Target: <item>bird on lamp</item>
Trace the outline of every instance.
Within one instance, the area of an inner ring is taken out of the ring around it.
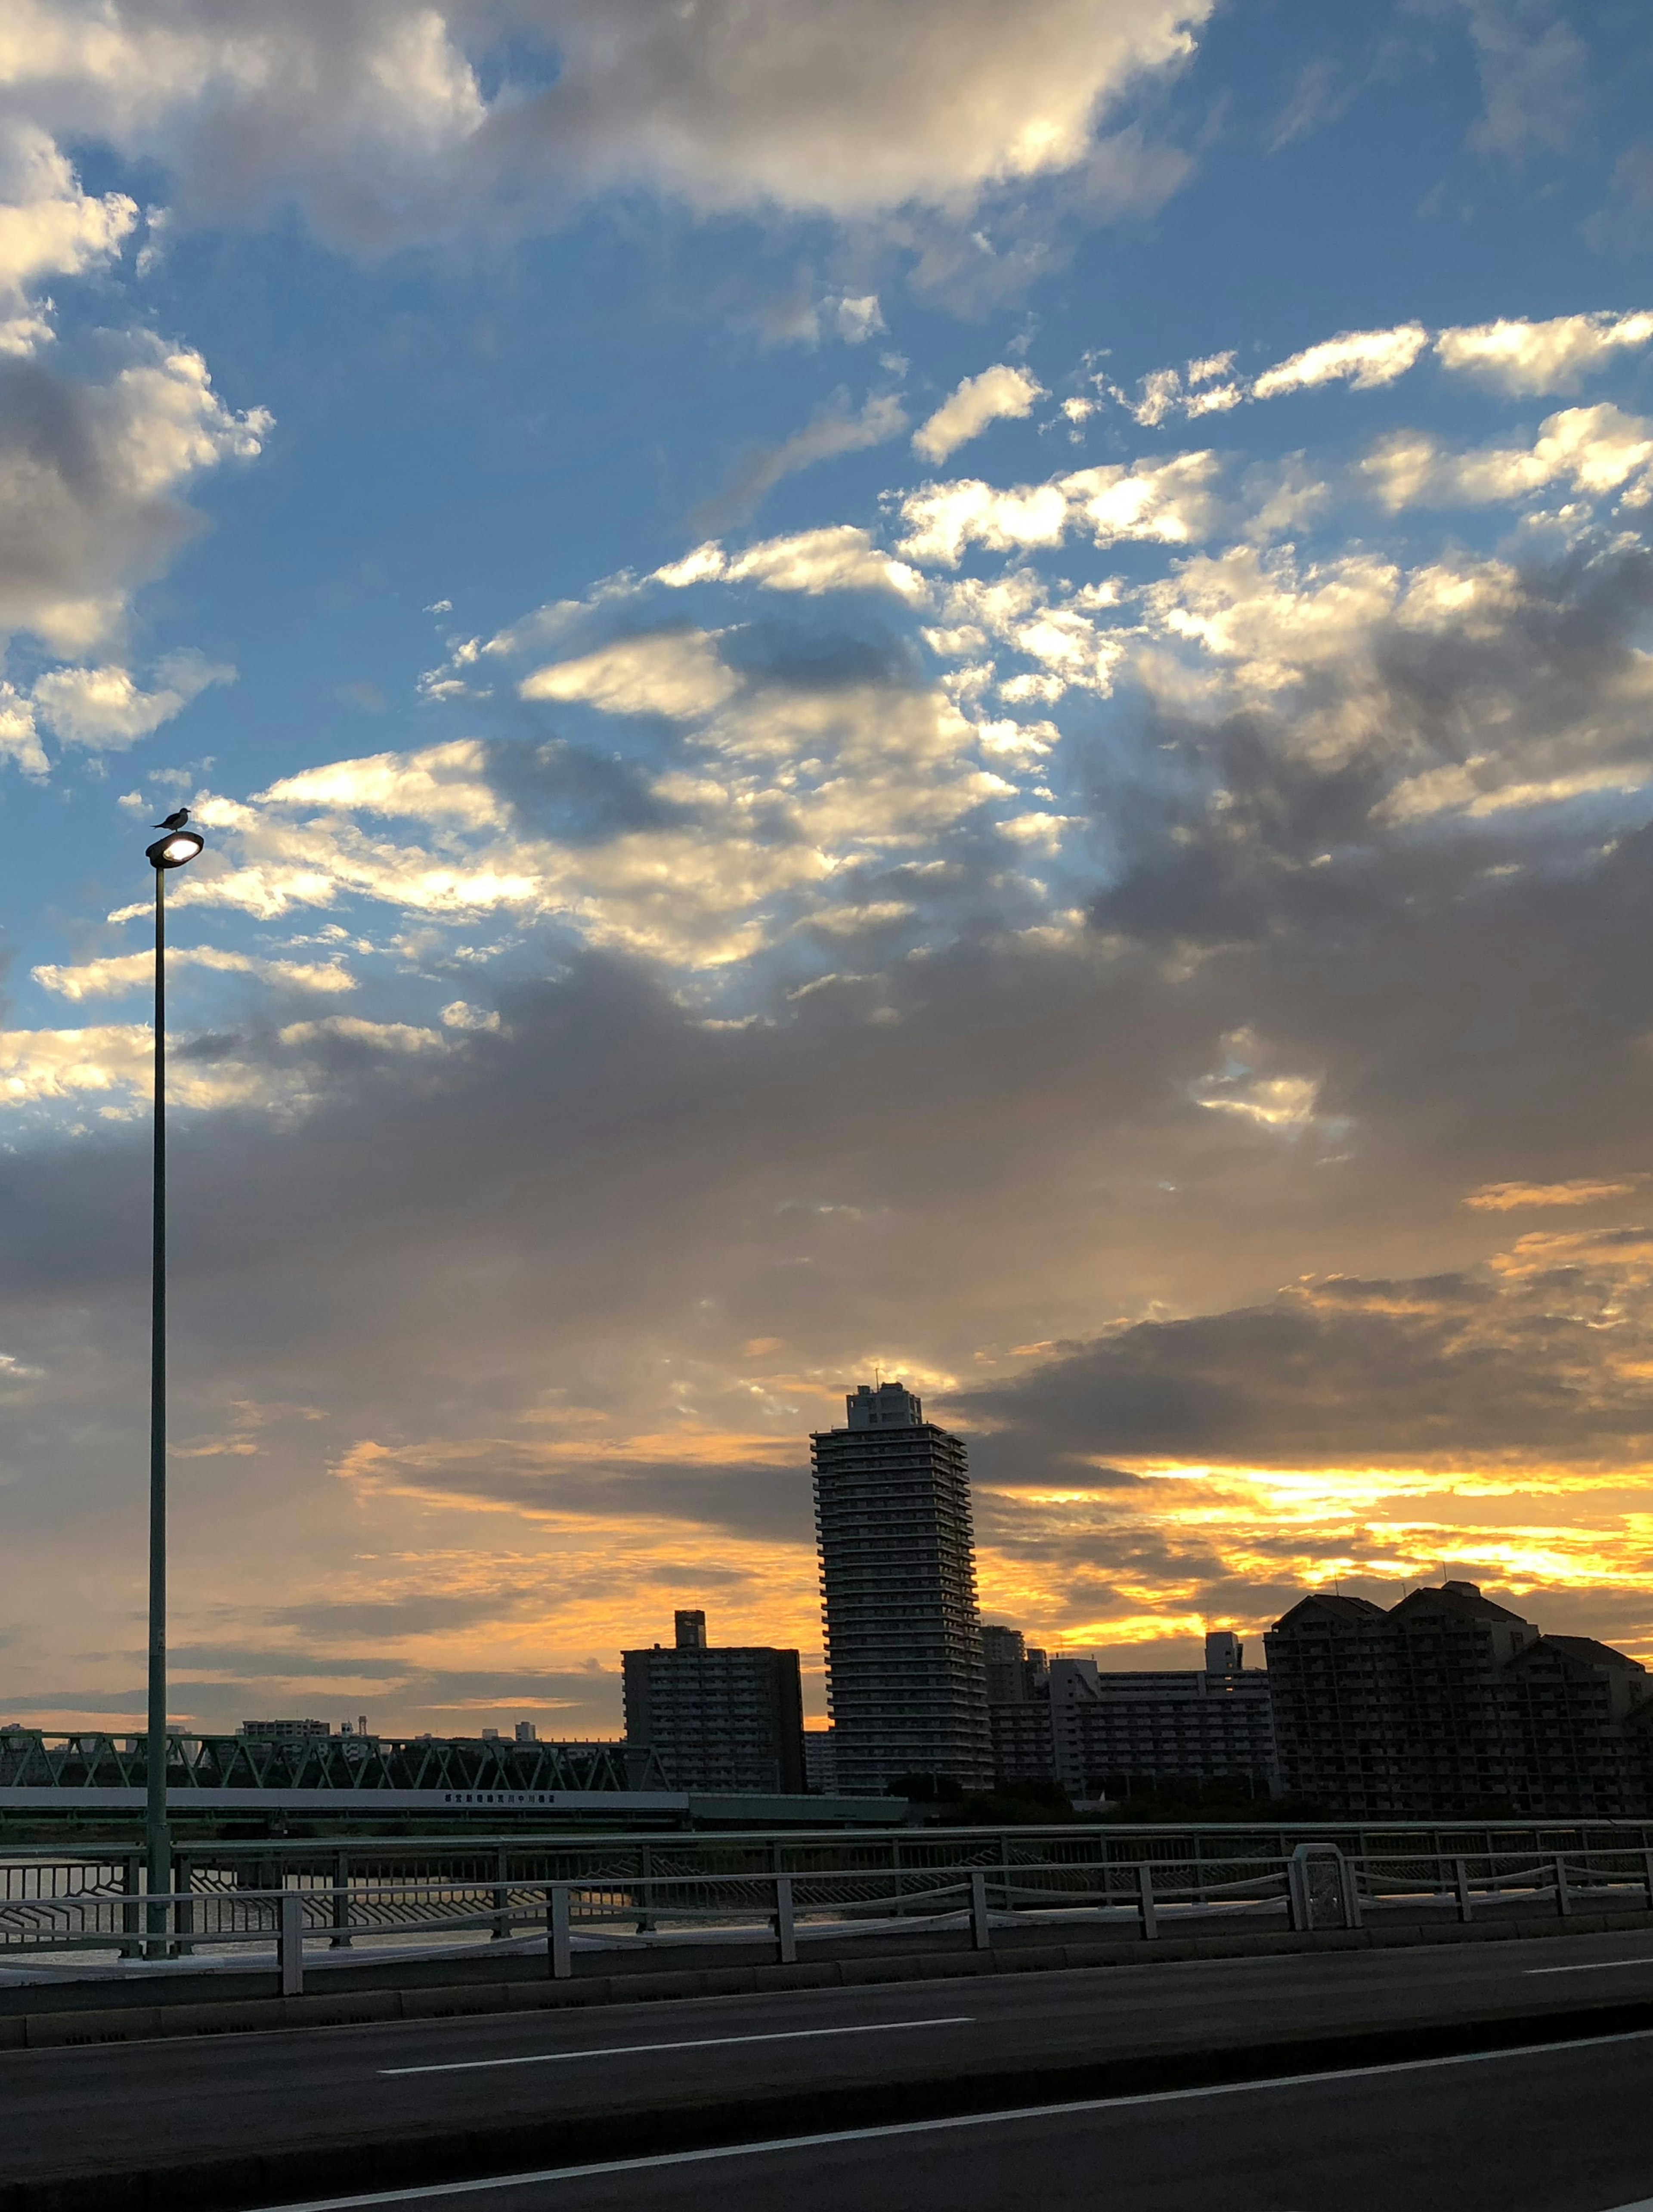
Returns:
[[[186,807],[179,807],[162,821],[151,825],[170,832],[179,830],[186,825],[190,817],[190,810]]]

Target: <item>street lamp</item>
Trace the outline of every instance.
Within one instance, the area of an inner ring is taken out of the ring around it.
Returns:
[[[166,1402],[166,1187],[164,887],[167,872],[187,864],[204,849],[204,838],[180,826],[145,849],[155,872],[155,920],[151,1385],[150,1413],[149,1560],[145,1844],[148,1892],[153,1899],[172,1890],[172,1857],[167,1794],[167,1768]],[[146,1913],[150,1956],[163,1948],[167,1916],[166,1905],[151,1902]]]

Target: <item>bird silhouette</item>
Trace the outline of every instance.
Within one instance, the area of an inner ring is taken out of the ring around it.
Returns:
[[[162,821],[151,825],[169,831],[176,831],[184,828],[190,819],[190,810],[186,807],[181,807],[176,810]]]

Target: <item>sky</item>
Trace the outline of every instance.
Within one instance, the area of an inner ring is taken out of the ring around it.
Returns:
[[[1115,1667],[1193,1663],[1206,1627],[1261,1632],[1310,1586],[1394,1599],[1444,1571],[1541,1623],[1653,1654],[1653,42],[1634,0],[13,0],[0,27],[0,1717],[45,1727],[131,1727],[143,1710],[152,822],[187,805],[208,850],[171,882],[173,1713],[191,1729],[301,1713],[399,1730],[617,1733],[618,1652],[704,1605],[713,1640],[799,1646],[811,1715],[824,1712],[806,1441],[859,1381],[899,1376],[971,1445],[984,1616]]]

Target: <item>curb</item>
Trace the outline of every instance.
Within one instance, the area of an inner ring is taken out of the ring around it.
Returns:
[[[1516,1940],[1653,1929],[1653,1911],[1448,1923],[1401,1923],[1378,1929],[1262,1934],[1006,1947],[984,1952],[951,1951],[832,1960],[582,1975],[566,1982],[492,1979],[442,1985],[100,2008],[70,2008],[0,2016],[0,2050],[40,2050],[213,2035],[374,2025],[515,2011],[966,1978],[980,1975],[1139,1966],[1211,1960]]]

